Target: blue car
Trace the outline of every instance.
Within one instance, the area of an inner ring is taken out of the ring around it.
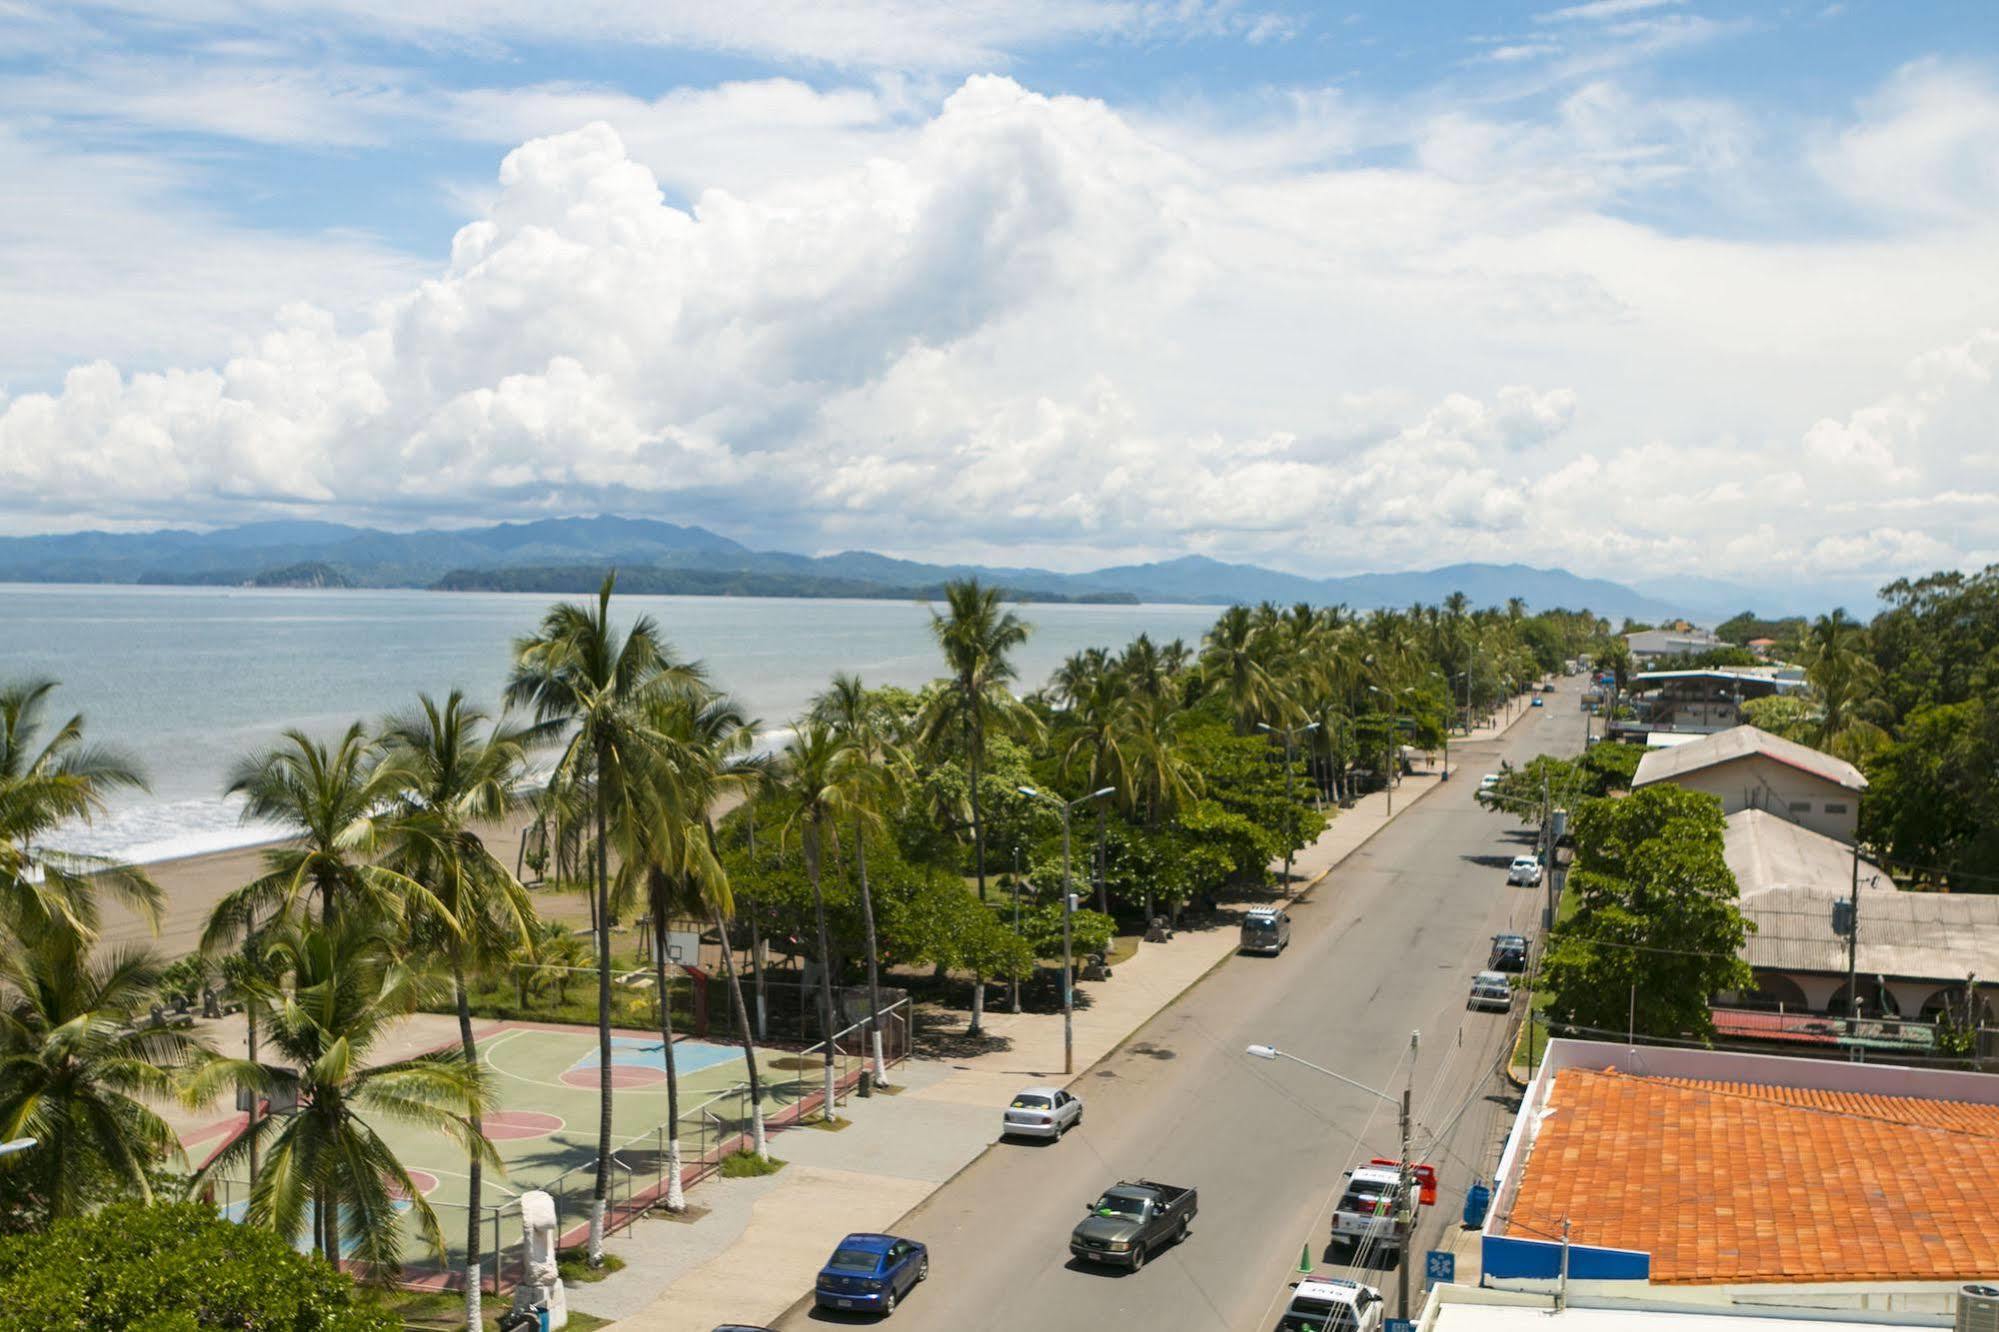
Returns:
[[[845,1236],[818,1275],[815,1285],[815,1300],[820,1308],[890,1314],[915,1285],[929,1276],[928,1248],[919,1242],[886,1234],[860,1233]]]

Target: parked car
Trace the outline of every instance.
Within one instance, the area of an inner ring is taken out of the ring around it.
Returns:
[[[1154,1252],[1184,1238],[1197,1211],[1197,1191],[1192,1187],[1176,1186],[1148,1180],[1118,1182],[1085,1207],[1089,1214],[1072,1232],[1070,1247],[1073,1257],[1093,1262],[1127,1266],[1135,1273]]]
[[[1534,708],[1544,708],[1544,699],[1537,695],[1531,699],[1531,706]]]
[[[928,1248],[918,1241],[886,1234],[856,1233],[842,1239],[815,1281],[815,1302],[822,1308],[891,1314],[900,1300],[929,1275]]]
[[[1501,933],[1493,936],[1488,969],[1503,973],[1521,973],[1526,970],[1529,945],[1525,936],[1515,933]]]
[[[1290,941],[1291,919],[1285,910],[1274,908],[1254,908],[1246,913],[1240,928],[1239,951],[1276,956],[1281,953]]]
[[[1002,1136],[1058,1139],[1070,1128],[1081,1123],[1083,1108],[1082,1101],[1065,1090],[1053,1087],[1037,1086],[1024,1089],[1013,1097],[1003,1115]]]
[[[1379,1290],[1349,1279],[1314,1275],[1296,1283],[1277,1332],[1379,1332],[1385,1302]]]
[[[1540,884],[1542,877],[1542,867],[1536,855],[1530,854],[1522,854],[1514,857],[1509,866],[1507,881],[1510,886],[1534,886]]]
[[[1331,1242],[1355,1250],[1369,1244],[1378,1252],[1401,1252],[1414,1225],[1414,1208],[1400,1205],[1401,1183],[1400,1171],[1392,1162],[1359,1167],[1350,1172],[1346,1188],[1334,1210],[1331,1223]]]
[[[1473,980],[1467,1005],[1471,1009],[1510,1011],[1513,1000],[1513,988],[1507,975],[1497,970],[1486,970],[1478,972]]]
[[[1496,773],[1487,773],[1480,778],[1479,788],[1482,792],[1495,788],[1500,783],[1500,775]]]

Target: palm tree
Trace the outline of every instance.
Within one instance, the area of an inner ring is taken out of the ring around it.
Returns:
[[[104,811],[106,794],[119,789],[145,790],[145,780],[136,763],[113,750],[84,743],[84,717],[75,714],[43,740],[44,711],[57,683],[46,678],[0,683],[0,925],[24,940],[53,929],[85,941],[94,939],[98,923],[97,892],[107,891],[157,924],[162,895],[143,870],[106,859],[55,850],[42,843],[68,824],[85,823]]]
[[[932,630],[951,673],[948,687],[934,696],[935,711],[926,728],[926,738],[935,744],[949,729],[959,730],[967,755],[976,876],[981,902],[987,897],[983,810],[980,790],[988,728],[1031,728],[1032,718],[1011,695],[1009,685],[1017,673],[1009,655],[1027,640],[1032,628],[1017,613],[1004,608],[999,588],[984,586],[975,578],[945,584],[946,612],[932,612]]]
[[[651,617],[642,616],[622,633],[611,622],[609,610],[616,574],[606,576],[594,606],[562,603],[548,610],[537,632],[514,643],[514,665],[506,691],[508,705],[528,707],[546,732],[572,727],[550,785],[590,797],[595,847],[593,910],[597,940],[600,1089],[599,1137],[586,1258],[592,1267],[601,1266],[612,1134],[611,968],[609,860],[612,815],[630,818],[635,808],[630,798],[650,740],[641,719],[648,698],[698,687],[699,669],[675,661]]]
[[[776,792],[791,809],[783,834],[799,834],[813,899],[820,964],[821,1007],[824,1036],[824,1099],[826,1119],[834,1119],[835,1076],[833,1038],[836,1031],[832,983],[833,964],[822,885],[823,844],[829,832],[836,838],[840,817],[854,813],[860,802],[857,778],[860,761],[853,748],[829,726],[808,718],[795,724],[793,736],[777,762]]]
[[[315,894],[323,923],[352,905],[363,915],[382,922],[402,920],[406,899],[423,897],[425,890],[407,876],[372,861],[382,844],[383,817],[395,798],[400,777],[382,765],[380,751],[355,721],[332,748],[297,730],[287,730],[279,745],[241,760],[230,774],[226,794],[244,797],[243,820],[273,823],[285,829],[289,840],[265,853],[266,874],[222,899],[212,911],[203,939],[203,950],[215,951],[273,921],[302,917]]]
[[[1123,725],[1119,746],[1123,755],[1127,781],[1126,798],[1148,827],[1156,829],[1198,795],[1204,783],[1189,757],[1176,729],[1177,708],[1167,699],[1134,698],[1121,713]],[[1149,884],[1144,901],[1148,928],[1153,914]]]
[[[268,1119],[237,1137],[197,1172],[190,1186],[197,1189],[247,1155],[251,1140],[265,1138],[266,1166],[250,1189],[245,1219],[297,1243],[310,1225],[315,1249],[336,1265],[350,1252],[383,1278],[400,1271],[403,1240],[397,1205],[405,1203],[424,1243],[441,1258],[445,1242],[435,1213],[374,1124],[389,1121],[442,1133],[497,1170],[498,1155],[472,1124],[493,1100],[485,1068],[454,1050],[372,1065],[367,1060],[420,1001],[438,990],[435,977],[397,955],[394,943],[377,922],[348,911],[331,923],[288,924],[268,946],[271,966],[291,981],[264,994],[278,1065],[216,1060],[191,1082],[185,1097],[197,1103],[234,1084],[296,1104],[296,1114]]]
[[[1088,789],[1094,791],[1111,785],[1123,790],[1127,787],[1124,757],[1120,744],[1125,729],[1125,711],[1136,690],[1143,697],[1156,699],[1165,697],[1164,691],[1146,688],[1147,675],[1105,670],[1086,680],[1079,680],[1069,714],[1075,728],[1070,741],[1060,758],[1065,776],[1087,760]],[[1107,811],[1103,802],[1098,802],[1096,844],[1093,858],[1099,911],[1108,914],[1107,887]],[[1140,666],[1150,664],[1141,656]]]
[[[1850,759],[1861,759],[1887,739],[1880,723],[1890,719],[1890,708],[1879,696],[1880,670],[1867,651],[1867,631],[1841,608],[1817,618],[1805,635],[1806,674],[1822,708],[1815,739],[1818,747]]]
[[[148,951],[122,950],[94,959],[81,940],[47,932],[0,953],[0,1141],[36,1138],[36,1149],[0,1160],[0,1186],[43,1223],[77,1215],[98,1202],[125,1195],[151,1199],[151,1172],[181,1153],[175,1133],[148,1104],[173,1094],[177,1077],[209,1056],[207,1046],[180,1030],[133,1026],[130,1020],[153,1000],[162,969]]]
[[[415,710],[387,720],[382,735],[398,788],[389,830],[387,862],[426,887],[435,909],[418,911],[414,937],[446,959],[452,981],[463,1061],[472,1068],[478,1065],[465,976],[469,970],[504,955],[530,940],[534,912],[525,889],[485,844],[477,829],[497,822],[520,806],[526,750],[514,729],[488,726],[488,718],[454,689],[443,703],[421,694]],[[468,1200],[464,1286],[467,1332],[481,1328],[482,1154],[468,1152]],[[482,1115],[474,1104],[467,1115],[471,1132],[483,1141]]]
[[[876,1081],[883,1086],[889,1085],[880,1025],[881,1014],[877,936],[866,862],[866,825],[876,826],[909,765],[906,757],[890,736],[890,727],[880,703],[870,695],[858,677],[837,672],[829,689],[813,699],[812,718],[828,726],[847,745],[855,759],[854,796],[850,813],[854,854],[864,930],[869,1000],[868,1027]]]
[[[1241,605],[1227,607],[1207,634],[1201,663],[1208,678],[1226,692],[1238,735],[1250,735],[1258,721],[1281,721],[1286,703],[1270,668],[1269,625],[1277,622],[1274,610],[1266,618]]]

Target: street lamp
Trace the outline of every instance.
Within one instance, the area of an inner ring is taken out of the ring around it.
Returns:
[[[1315,721],[1299,727],[1274,728],[1266,723],[1258,722],[1257,727],[1264,732],[1282,736],[1285,746],[1286,770],[1286,793],[1287,807],[1293,803],[1293,747],[1296,736],[1317,729],[1320,724]],[[1284,877],[1285,891],[1289,893],[1292,876],[1292,865],[1293,849],[1287,840]]]
[[[1019,793],[1031,799],[1045,800],[1059,809],[1063,831],[1063,899],[1062,904],[1063,964],[1064,1076],[1073,1074],[1073,983],[1071,955],[1072,916],[1075,907],[1071,881],[1071,816],[1074,809],[1095,800],[1115,794],[1115,788],[1104,788],[1072,801],[1064,802],[1057,796],[1026,786],[1019,786]]]
[[[1409,1050],[1409,1079],[1399,1097],[1364,1084],[1332,1070],[1266,1044],[1252,1044],[1246,1047],[1246,1054],[1266,1060],[1289,1060],[1397,1107],[1399,1111],[1401,1148],[1398,1166],[1399,1181],[1397,1205],[1409,1225],[1398,1253],[1399,1316],[1406,1319],[1409,1313],[1409,1254],[1414,1241],[1413,1176],[1411,1162],[1411,1096],[1420,1032],[1411,1031]]]
[[[0,1157],[8,1156],[31,1149],[37,1145],[38,1140],[32,1137],[23,1137],[0,1143]]]
[[[1384,690],[1370,684],[1365,687],[1371,692],[1391,698],[1391,723],[1389,735],[1389,768],[1385,782],[1386,805],[1385,816],[1392,817],[1392,792],[1399,766],[1399,699],[1402,694],[1413,691],[1414,686],[1406,686],[1402,689],[1393,691]]]

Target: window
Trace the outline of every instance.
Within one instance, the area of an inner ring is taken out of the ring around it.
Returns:
[[[1842,815],[1848,812],[1848,806],[1842,802],[1827,802],[1822,809],[1824,813]]]
[[[1789,806],[1789,811],[1794,814],[1809,813],[1811,809],[1810,801],[1800,801],[1798,802],[1791,802]]]

